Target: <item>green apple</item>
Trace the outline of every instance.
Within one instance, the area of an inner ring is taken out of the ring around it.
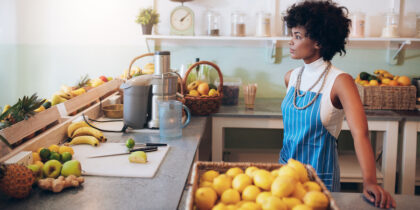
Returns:
[[[129,161],[135,163],[146,163],[147,161],[147,156],[145,152],[143,151],[135,151],[137,152],[132,152],[129,156]]]
[[[27,167],[32,170],[33,173],[36,178],[37,182],[40,179],[42,179],[42,169],[39,165],[33,164],[29,165]]]
[[[63,152],[61,155],[61,161],[64,163],[70,160],[72,160],[72,154],[69,152]]]
[[[70,175],[74,175],[78,177],[81,176],[81,165],[79,161],[77,160],[71,160],[66,162],[65,162],[61,171],[61,175],[65,176],[66,177]]]
[[[46,162],[43,167],[43,174],[48,178],[56,178],[60,175],[61,167],[62,169],[62,164],[57,160],[50,160]]]

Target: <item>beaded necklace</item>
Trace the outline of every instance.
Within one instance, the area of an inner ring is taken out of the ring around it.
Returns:
[[[304,65],[301,69],[298,75],[297,80],[295,85],[295,89],[294,94],[293,104],[296,109],[301,110],[305,109],[314,103],[315,101],[318,97],[325,84],[326,78],[331,67],[331,63],[329,61],[328,64],[324,71],[322,73],[317,80],[307,91],[303,91],[302,95],[301,93],[300,95],[299,91],[301,83],[301,79],[304,69]],[[320,82],[321,78],[323,78],[323,80],[320,88],[317,92],[314,98],[306,105],[302,107],[298,107],[296,104],[296,98],[304,96],[308,92],[311,90]]]

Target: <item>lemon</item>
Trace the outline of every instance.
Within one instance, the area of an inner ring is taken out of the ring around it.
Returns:
[[[41,157],[40,157],[39,153],[35,152],[32,152],[33,162],[34,163],[37,161],[41,161]]]
[[[236,206],[231,204],[232,205],[227,205],[227,210],[235,210],[238,208]]]
[[[212,182],[213,182],[214,178],[218,176],[219,176],[219,172],[218,172],[214,170],[209,170],[204,173],[203,174],[200,179],[201,182],[205,181]]]
[[[299,198],[289,197],[283,197],[282,200],[288,207],[288,209],[292,209],[296,206],[300,204],[302,204],[301,200],[297,199]]]
[[[72,147],[66,146],[60,146],[59,150],[58,151],[59,154],[61,154],[65,152],[69,152],[73,155],[74,155],[74,151]]]
[[[308,181],[304,183],[303,186],[305,189],[305,190],[309,192],[310,191],[316,191],[321,192],[321,188],[319,184],[313,181]]]
[[[195,202],[196,206],[200,209],[210,209],[214,206],[215,202],[217,199],[217,195],[215,191],[212,188],[208,187],[198,188],[195,194]]]
[[[312,210],[312,208],[308,206],[303,204],[298,204],[300,205],[296,205],[295,208],[294,206],[292,210]]]
[[[248,167],[245,171],[245,175],[246,173],[249,177],[253,178],[254,172],[260,169],[258,169],[258,168],[254,166],[252,166]]]
[[[208,181],[202,181],[204,182],[200,182],[199,187],[213,187],[213,183]]]
[[[255,185],[261,188],[262,189],[266,190],[270,190],[271,185],[273,180],[271,173],[266,170],[262,169],[258,169],[254,174],[253,180]]]
[[[200,93],[196,90],[190,90],[189,93],[190,96],[195,96],[193,97],[200,96]]]
[[[213,210],[227,210],[228,209],[226,205],[220,202],[211,209]]]
[[[234,177],[232,184],[233,189],[235,189],[242,193],[242,192],[247,186],[252,184],[252,180],[248,175],[244,174],[240,174]]]
[[[237,190],[233,189],[227,189],[222,193],[221,198],[220,200],[225,204],[235,204],[239,202],[240,200],[240,194]]]
[[[212,89],[211,88],[208,94],[210,96],[218,96],[219,95],[217,91],[218,90]]]
[[[261,194],[260,192],[256,198],[256,203],[261,204],[259,205],[263,205],[268,197],[272,196],[272,193],[270,192],[261,192]]]
[[[222,174],[213,179],[213,187],[217,193],[218,195],[222,195],[223,192],[228,189],[231,188],[231,182],[232,182],[230,177],[224,174]]]
[[[49,146],[48,149],[52,152],[58,152],[59,150],[59,146],[55,144],[53,144]]]
[[[256,201],[257,196],[259,195],[261,191],[257,186],[253,185],[250,185],[246,187],[245,188],[242,192],[242,200],[251,201]]]
[[[233,167],[235,168],[231,168],[226,172],[226,176],[227,175],[232,178],[233,178],[237,175],[242,174],[244,173],[242,169],[238,167]]]
[[[289,176],[297,180],[298,181],[300,180],[300,176],[296,170],[290,166],[286,165],[285,165],[281,167],[278,172],[278,176]]]
[[[269,196],[262,205],[262,209],[265,210],[287,210],[288,207],[287,206],[281,199],[275,196]]]
[[[292,177],[288,176],[278,176],[273,182],[271,186],[271,190],[272,194],[280,198],[289,196],[290,195],[294,192],[295,188],[296,182]]]
[[[325,209],[328,207],[329,203],[328,197],[324,194],[325,193],[314,191],[310,191],[312,192],[309,192],[305,195],[303,200],[305,205],[315,209]]]
[[[295,186],[295,189],[293,193],[292,192],[292,196],[301,200],[303,200],[304,197],[307,192],[303,186],[299,181]]]
[[[260,210],[262,209],[260,205],[254,202],[246,201],[248,202],[245,202],[241,205],[239,209],[242,210]]]
[[[291,158],[291,159],[288,160],[288,164],[287,165],[294,169],[296,169],[295,170],[299,176],[299,180],[303,183],[309,180],[307,171],[304,165],[300,162]]]
[[[272,170],[271,173],[273,177],[277,177],[279,173],[279,169],[274,169],[276,170]]]
[[[42,161],[35,161],[34,164],[37,165],[38,165],[42,168],[44,164],[43,163]]]

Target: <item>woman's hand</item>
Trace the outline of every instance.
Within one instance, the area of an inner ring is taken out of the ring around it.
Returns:
[[[376,207],[385,208],[396,207],[396,203],[392,196],[380,186],[375,183],[369,184],[371,183],[364,183],[364,186],[363,193],[365,197],[375,204]]]

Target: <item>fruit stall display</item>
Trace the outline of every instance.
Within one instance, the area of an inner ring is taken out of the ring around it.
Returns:
[[[338,209],[334,200],[311,166],[305,165],[296,160],[290,159],[286,165],[265,163],[237,163],[215,162],[196,162],[193,169],[191,182],[192,186],[189,192],[187,203],[189,209],[286,209]]]
[[[373,74],[370,74],[366,72],[361,72],[355,80],[361,99],[363,105],[365,109],[371,109],[404,110],[412,110],[416,109],[416,87],[411,84],[411,79],[407,76],[395,76],[385,70],[375,70]]]

